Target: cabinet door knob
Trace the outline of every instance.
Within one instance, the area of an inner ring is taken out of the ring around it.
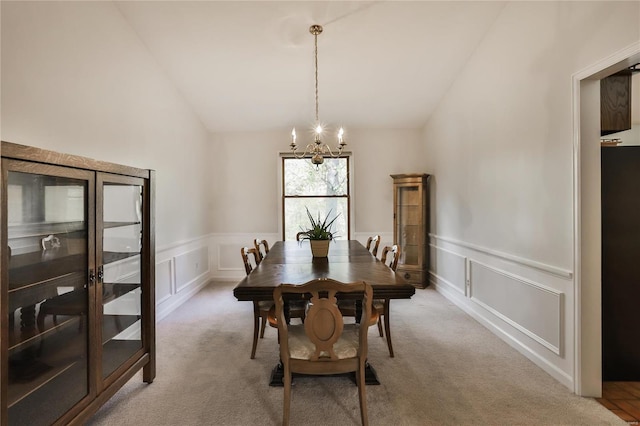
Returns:
[[[94,283],[95,284],[96,277],[95,273],[93,269],[90,269],[89,274],[89,284],[91,287]]]
[[[410,278],[410,274],[409,273],[405,273],[404,276],[405,279],[409,279]]]

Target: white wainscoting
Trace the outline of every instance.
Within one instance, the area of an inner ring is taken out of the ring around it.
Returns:
[[[439,278],[439,284],[444,285],[464,296],[467,295],[467,258],[452,251],[437,247],[431,243],[430,248],[430,274],[436,274]]]
[[[430,281],[437,291],[477,320],[495,334],[573,391],[574,378],[572,320],[573,301],[566,296],[572,294],[573,272],[552,265],[548,265],[431,234],[430,255]]]
[[[212,278],[211,245],[211,236],[202,237],[157,248],[156,253],[156,319],[159,321],[195,294],[210,282]]]
[[[551,350],[561,356],[562,310],[562,293],[557,291],[475,261],[470,261],[470,290],[469,295],[471,299],[495,315]]]
[[[241,247],[253,247],[253,241],[257,238],[266,240],[271,245],[282,238],[277,234],[272,233],[252,234],[245,233],[239,234],[221,234],[217,233],[211,235],[212,278],[218,281],[239,281],[246,275],[240,252]]]

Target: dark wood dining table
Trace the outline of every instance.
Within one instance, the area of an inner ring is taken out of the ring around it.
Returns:
[[[335,240],[330,245],[328,258],[312,258],[308,241],[277,241],[259,265],[234,288],[234,296],[240,301],[268,300],[273,297],[273,291],[280,283],[295,284],[303,284],[313,279],[328,278],[343,282],[365,281],[372,286],[374,298],[399,299],[411,298],[415,293],[415,288],[401,276],[377,259],[357,240]],[[272,374],[270,386],[282,386],[282,376],[281,365],[277,365]],[[375,371],[370,365],[367,370],[367,384],[379,384]]]

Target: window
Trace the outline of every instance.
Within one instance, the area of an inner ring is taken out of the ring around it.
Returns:
[[[329,214],[331,218],[338,215],[333,227],[335,237],[341,239],[349,239],[350,235],[349,158],[345,156],[338,158],[325,158],[323,164],[318,167],[312,164],[309,158],[300,159],[283,157],[283,240],[295,240],[298,232],[307,228],[309,223],[306,207],[315,219],[319,216],[322,220]]]

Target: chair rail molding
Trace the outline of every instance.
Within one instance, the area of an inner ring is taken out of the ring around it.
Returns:
[[[542,271],[558,276],[558,277],[570,279],[573,277],[573,271],[518,256],[470,243],[447,237],[434,234],[429,234],[430,238],[463,247],[495,257]]]

